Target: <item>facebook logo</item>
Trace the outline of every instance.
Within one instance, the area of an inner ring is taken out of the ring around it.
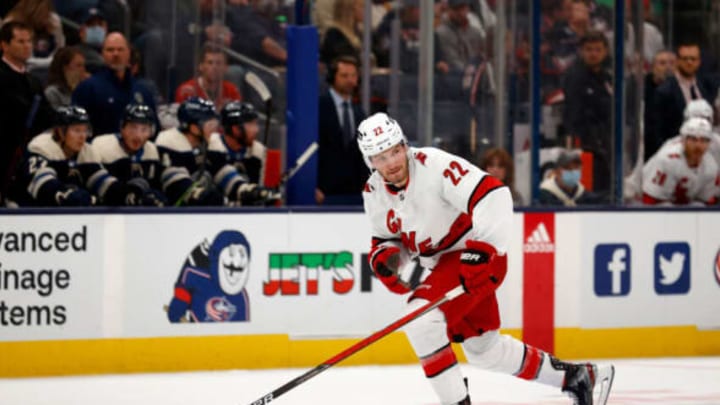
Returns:
[[[630,291],[631,269],[631,250],[629,244],[601,244],[596,246],[594,254],[594,291],[597,296],[623,296],[628,295]]]
[[[690,247],[688,243],[682,242],[676,242],[674,243],[659,243],[655,246],[654,253],[654,286],[656,293],[661,295],[670,294],[687,294],[690,288]]]

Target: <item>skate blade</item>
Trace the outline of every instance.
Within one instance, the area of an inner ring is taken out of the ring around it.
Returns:
[[[614,378],[615,371],[613,365],[598,367],[596,379],[595,388],[600,388],[599,395],[595,405],[606,405],[610,392]]]

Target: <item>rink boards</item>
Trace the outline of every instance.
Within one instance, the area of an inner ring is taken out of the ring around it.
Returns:
[[[369,246],[369,229],[362,212],[225,212],[205,213],[122,214],[90,213],[59,215],[25,214],[0,215],[0,376],[18,376],[211,369],[314,366],[403,315],[404,298],[388,292],[372,276],[365,259]],[[627,357],[720,354],[720,213],[711,211],[596,212],[516,213],[509,253],[509,274],[498,293],[504,331],[567,358]],[[237,319],[230,322],[170,323],[166,312],[187,256],[205,240],[219,250],[227,233],[242,234],[251,253],[242,299],[221,300],[206,308],[208,319]],[[342,364],[390,364],[416,361],[403,333],[396,333],[355,355]],[[408,266],[408,275],[418,270]]]

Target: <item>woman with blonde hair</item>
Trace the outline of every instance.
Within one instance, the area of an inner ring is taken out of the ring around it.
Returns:
[[[65,37],[63,33],[60,17],[54,10],[52,0],[20,0],[6,15],[3,23],[11,21],[20,21],[30,26],[33,30],[34,35],[33,42],[33,52],[32,56],[28,61],[28,66],[30,70],[41,68],[48,68],[56,50],[65,46]]]
[[[320,50],[320,60],[330,67],[331,62],[340,56],[351,55],[360,61],[361,41],[360,29],[363,21],[364,11],[364,5],[363,0],[335,0],[333,10],[333,20],[326,32]]]
[[[520,205],[523,203],[521,194],[515,189],[514,182],[514,165],[512,158],[508,152],[501,148],[490,148],[483,155],[479,167],[501,181],[510,189],[514,204],[515,206]]]

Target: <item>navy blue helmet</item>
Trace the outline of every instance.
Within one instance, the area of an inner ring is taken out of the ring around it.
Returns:
[[[67,106],[62,106],[57,108],[55,116],[55,126],[62,127],[77,124],[90,124],[90,118],[86,110],[82,107],[75,105],[71,105]]]
[[[155,114],[153,110],[148,106],[144,104],[139,104],[131,103],[126,106],[122,117],[121,126],[129,122],[134,122],[146,124],[154,125],[155,121]]]
[[[191,124],[195,124],[201,126],[206,121],[213,119],[217,119],[218,115],[213,103],[209,100],[194,96],[189,98],[182,103],[178,109],[177,115],[180,131],[187,132]]]
[[[223,127],[227,130],[233,125],[240,125],[254,120],[258,118],[258,114],[251,103],[234,101],[226,104],[221,111],[221,119]]]

